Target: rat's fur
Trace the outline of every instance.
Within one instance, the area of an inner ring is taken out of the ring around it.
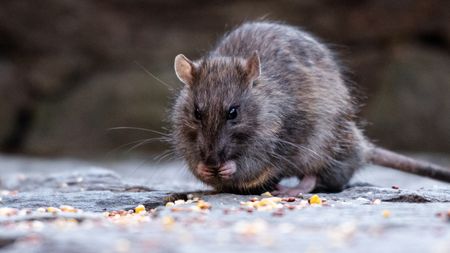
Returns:
[[[177,98],[172,112],[173,138],[175,148],[185,159],[189,167],[198,178],[219,191],[243,193],[255,193],[273,189],[282,178],[312,176],[317,178],[314,191],[340,191],[348,182],[356,170],[369,160],[367,156],[374,150],[355,123],[356,106],[344,81],[340,70],[331,52],[321,43],[311,35],[291,26],[267,22],[245,23],[226,35],[209,54],[193,63],[185,58],[176,61],[177,76],[186,84]],[[235,170],[227,179],[217,176],[205,177],[199,170],[199,164],[212,172],[228,161],[234,161]],[[230,106],[238,106],[238,117],[233,120],[227,120],[226,116]],[[197,106],[203,116],[198,121],[194,115]]]

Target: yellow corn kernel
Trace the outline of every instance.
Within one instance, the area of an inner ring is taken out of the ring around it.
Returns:
[[[47,212],[53,213],[57,213],[62,211],[58,208],[54,207],[47,207]]]
[[[175,205],[174,202],[168,202],[164,205],[167,207],[173,207]]]
[[[77,211],[78,210],[74,208],[74,207],[66,205],[62,205],[58,208],[63,212],[67,212],[76,213]]]
[[[172,228],[172,227],[175,223],[175,221],[173,217],[171,216],[164,216],[162,219],[162,223],[165,228],[168,229]]]
[[[72,218],[70,219],[65,220],[70,223],[78,223],[78,220]]]
[[[322,202],[321,198],[317,195],[312,195],[314,196],[311,196],[309,200],[309,204],[313,205],[314,204],[321,205],[322,203]]]
[[[387,210],[383,210],[382,214],[384,218],[389,218],[391,216],[391,212]]]
[[[146,211],[145,206],[143,205],[137,205],[139,206],[135,207],[135,213],[140,213]]]
[[[212,206],[208,203],[202,200],[199,200],[197,204],[197,208],[198,206],[199,208],[204,210],[205,209],[210,209],[211,207]]]
[[[272,197],[273,195],[269,192],[265,192],[261,194],[261,196],[268,197]]]

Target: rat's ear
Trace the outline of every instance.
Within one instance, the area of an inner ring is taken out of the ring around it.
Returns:
[[[247,59],[246,66],[246,70],[250,81],[254,81],[255,80],[259,77],[261,73],[260,60],[259,55],[257,51],[254,51],[251,56]]]
[[[195,63],[194,63],[182,54],[180,54],[175,57],[174,66],[175,71],[177,76],[180,81],[189,86],[192,85],[196,68],[196,67]]]

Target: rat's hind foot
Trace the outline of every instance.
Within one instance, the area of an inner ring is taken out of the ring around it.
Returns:
[[[312,192],[316,186],[317,178],[316,176],[312,176],[308,175],[310,176],[305,176],[303,177],[298,185],[294,187],[289,187],[283,186],[279,184],[275,187],[278,189],[274,191],[273,190],[272,195],[279,196],[290,196],[297,197],[299,194]]]

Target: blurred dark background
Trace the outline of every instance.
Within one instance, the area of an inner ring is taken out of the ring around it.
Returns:
[[[101,156],[109,153],[122,154],[131,146],[120,146],[136,140],[157,136],[146,132],[127,130],[107,131],[110,127],[128,126],[162,130],[173,92],[145,72],[144,68],[172,87],[180,87],[172,70],[174,56],[180,52],[193,59],[210,49],[224,32],[243,22],[264,17],[302,27],[318,36],[337,52],[348,71],[347,75],[363,93],[361,115],[366,121],[366,132],[370,138],[387,147],[399,150],[450,153],[450,0],[398,0],[320,1],[314,0],[250,1],[112,0],[108,1],[62,0],[43,0],[37,1],[14,0],[0,2],[0,152],[35,155]],[[158,152],[167,147],[156,142],[136,149],[145,153]]]

